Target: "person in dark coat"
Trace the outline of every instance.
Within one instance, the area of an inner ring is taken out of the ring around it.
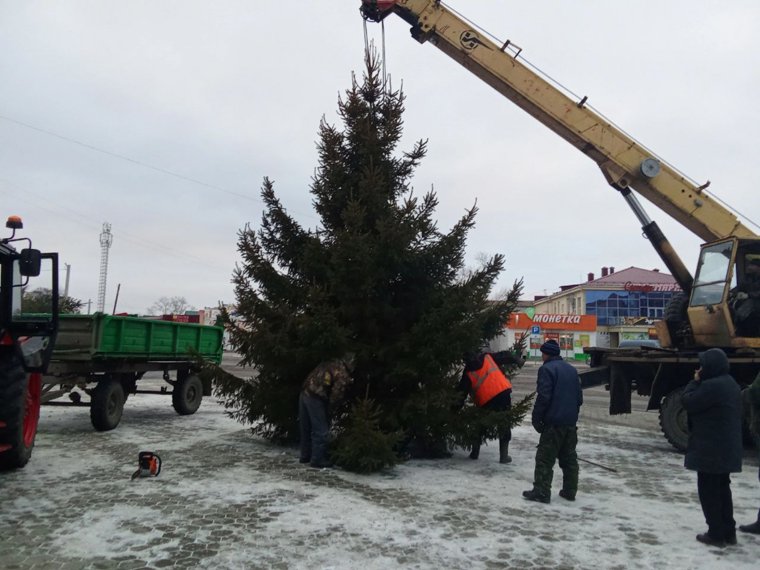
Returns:
[[[460,406],[464,404],[468,393],[479,408],[503,412],[508,411],[511,407],[511,400],[512,384],[501,368],[510,365],[515,364],[521,367],[526,363],[524,359],[508,351],[491,352],[467,353],[464,358],[465,367],[457,389],[463,394]],[[509,455],[509,443],[511,439],[511,429],[507,428],[499,435],[499,443],[500,463],[504,464],[511,463],[512,459]],[[483,436],[481,435],[473,444],[469,457],[474,460],[478,459]]]
[[[556,341],[549,339],[540,347],[543,363],[538,372],[536,398],[532,414],[532,423],[534,428],[540,435],[536,453],[533,489],[523,492],[523,497],[528,500],[549,503],[550,497],[554,463],[558,460],[563,473],[563,486],[559,493],[563,499],[574,501],[577,493],[579,469],[576,451],[577,441],[577,424],[580,407],[584,401],[579,376],[575,367],[564,361],[560,355],[560,348]]]
[[[743,392],[743,397],[746,404],[745,409],[750,417],[749,426],[749,430],[751,434],[760,460],[760,374],[758,374],[750,387]],[[759,509],[756,522],[746,525],[739,526],[740,531],[752,534],[760,535],[760,511]],[[757,476],[760,478],[760,469]]]
[[[708,532],[696,535],[698,541],[708,545],[723,546],[736,543],[736,532],[730,483],[730,473],[741,472],[743,450],[741,416],[741,391],[739,385],[729,373],[729,363],[726,355],[721,349],[713,348],[699,354],[700,367],[696,372],[693,380],[685,387],[682,397],[682,404],[688,415],[690,434],[684,463],[686,468],[697,472],[698,495],[708,528]]]

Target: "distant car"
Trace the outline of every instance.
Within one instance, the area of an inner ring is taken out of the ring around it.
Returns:
[[[654,339],[642,339],[638,340],[624,340],[619,342],[618,348],[636,348],[647,347],[660,348],[660,344],[658,340]]]

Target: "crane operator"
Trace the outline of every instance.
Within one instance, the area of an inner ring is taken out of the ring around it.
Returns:
[[[738,336],[755,337],[760,335],[760,257],[747,258],[743,282],[735,289],[733,305],[735,322]]]

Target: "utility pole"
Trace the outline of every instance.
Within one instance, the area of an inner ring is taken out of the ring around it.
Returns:
[[[70,273],[71,265],[67,263],[64,263],[66,272],[65,281],[64,294],[64,298],[68,297],[69,291],[69,285]]]
[[[116,309],[119,295],[120,289],[120,282],[117,286],[117,289],[115,297],[113,309],[112,314],[115,315],[116,313]]]
[[[108,259],[109,249],[113,240],[110,223],[105,222],[103,225],[103,230],[100,235],[101,254],[100,273],[99,278],[98,295],[96,311],[104,313],[108,264]]]

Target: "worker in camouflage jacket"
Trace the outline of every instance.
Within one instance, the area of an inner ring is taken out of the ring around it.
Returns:
[[[760,374],[758,374],[754,380],[753,384],[743,392],[744,406],[745,412],[748,416],[749,420],[748,424],[750,432],[759,455],[760,455]],[[746,525],[739,526],[739,530],[747,533],[760,535],[760,511],[759,509],[756,522]],[[760,469],[758,475],[760,479]]]
[[[550,338],[540,348],[543,364],[538,370],[536,397],[532,417],[532,425],[540,435],[539,443],[536,451],[533,488],[523,492],[523,497],[528,500],[549,504],[554,465],[557,460],[563,473],[563,484],[559,496],[573,502],[577,494],[579,469],[576,451],[577,441],[577,424],[580,408],[583,402],[583,396],[579,376],[575,367],[562,359],[558,343]]]
[[[344,397],[346,389],[352,380],[353,356],[346,354],[343,358],[321,363],[310,372],[303,384],[299,398],[300,456],[300,463],[308,463],[315,468],[331,467],[327,452],[330,422],[329,413]]]

